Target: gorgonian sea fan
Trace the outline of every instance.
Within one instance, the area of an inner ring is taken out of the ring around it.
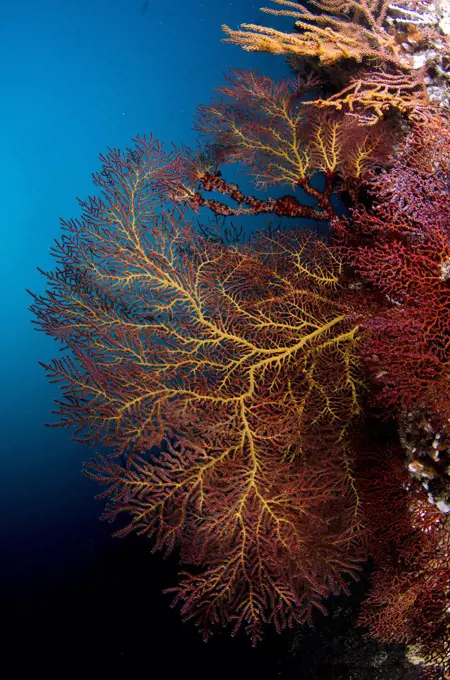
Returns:
[[[378,403],[388,410],[399,408],[403,411],[418,409],[427,413],[437,427],[446,427],[450,416],[449,379],[448,375],[450,326],[450,128],[447,117],[434,118],[425,132],[418,126],[409,136],[402,151],[393,159],[391,168],[373,176],[370,184],[374,203],[371,209],[359,207],[353,211],[351,222],[340,220],[333,222],[334,232],[343,245],[342,254],[361,278],[383,296],[384,306],[363,323],[365,341],[361,345],[363,356],[379,389],[377,393]]]
[[[317,83],[315,78],[272,81],[271,78],[250,70],[231,70],[226,77],[226,84],[218,90],[219,96],[208,105],[198,107],[195,125],[204,142],[203,150],[196,155],[186,154],[189,181],[179,194],[194,208],[207,207],[215,213],[224,216],[267,213],[298,219],[328,220],[335,215],[336,206],[333,197],[346,189],[355,195],[369,170],[385,159],[398,136],[394,128],[385,121],[369,126],[363,125],[354,117],[345,115],[340,111],[321,111],[303,106]],[[258,190],[278,186],[291,193],[276,197],[267,198],[244,194],[237,184],[227,182],[218,167],[231,162],[239,162]],[[323,177],[323,183],[318,183],[314,177],[319,172]],[[215,191],[216,196],[209,198],[207,194]],[[220,200],[220,195],[228,197],[228,201]]]
[[[211,622],[233,623],[235,630],[244,624],[255,642],[265,621],[273,621],[278,628],[307,619],[327,594],[346,588],[346,576],[355,574],[362,553],[357,505],[344,459],[342,437],[358,410],[357,330],[339,301],[340,261],[323,242],[308,234],[261,235],[251,246],[228,248],[197,235],[186,212],[169,201],[176,196],[181,169],[179,156],[166,154],[151,140],[139,140],[136,147],[123,154],[113,150],[103,159],[104,167],[94,179],[103,196],[82,203],[83,216],[65,223],[63,239],[53,248],[59,268],[46,275],[50,289],[45,296],[36,296],[32,308],[41,329],[64,343],[70,354],[45,366],[51,380],[62,385],[63,398],[57,404],[61,424],[74,427],[78,440],[109,446],[114,454],[127,454],[121,463],[101,458],[90,466],[90,475],[107,485],[111,501],[108,518],[123,510],[131,513],[130,527],[154,537],[157,548],[180,542],[184,562],[203,566],[183,579],[176,593],[186,616],[194,616],[206,634]],[[154,445],[166,451],[150,462],[146,454]]]

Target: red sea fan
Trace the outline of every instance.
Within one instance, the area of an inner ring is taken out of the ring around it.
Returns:
[[[375,562],[375,572],[372,591],[364,604],[359,623],[368,627],[370,635],[384,642],[402,642],[410,645],[410,651],[424,666],[427,677],[437,680],[450,677],[450,537],[447,517],[430,504],[423,490],[411,493],[409,504],[411,535],[409,541],[397,543],[396,550],[390,556],[385,552],[384,557],[378,556]],[[391,520],[396,521],[395,512]]]
[[[118,513],[125,512],[131,516],[130,523],[119,535],[135,530],[154,539],[155,548],[165,547],[169,553],[176,543],[180,545],[183,569],[179,586],[167,590],[175,594],[174,604],[180,604],[183,620],[194,620],[206,640],[215,624],[231,625],[233,635],[243,626],[254,644],[261,639],[264,624],[272,623],[278,631],[295,623],[311,622],[314,609],[324,612],[324,598],[347,589],[347,579],[355,576],[364,553],[359,537],[358,520],[351,491],[342,468],[331,461],[306,464],[302,461],[282,462],[275,456],[260,461],[256,469],[252,468],[251,458],[228,457],[219,451],[206,451],[180,443],[168,446],[167,452],[157,460],[135,459],[127,470],[108,459],[98,460],[88,466],[88,475],[110,488],[104,493],[111,498],[105,518],[112,520]]]
[[[367,445],[373,446],[372,441],[359,444],[355,467],[357,488],[366,529],[369,552],[372,556],[374,569],[371,592],[363,604],[359,624],[367,628],[370,636],[387,643],[404,643],[410,646],[409,653],[422,663],[428,677],[437,680],[448,677],[450,660],[450,533],[449,518],[431,504],[423,487],[408,474],[403,452],[393,442],[364,451]]]
[[[152,536],[156,548],[180,546],[183,563],[194,567],[175,590],[185,618],[194,618],[205,634],[215,622],[245,627],[255,642],[260,637],[262,624],[270,621],[278,628],[309,619],[327,595],[346,588],[346,577],[356,573],[362,554],[359,514],[348,468],[344,464],[342,437],[359,408],[358,395],[357,329],[339,300],[341,263],[324,241],[296,232],[260,235],[252,245],[227,248],[197,234],[186,212],[170,204],[178,178],[178,157],[167,158],[153,142],[144,140],[124,154],[111,150],[95,180],[103,196],[83,203],[83,218],[64,223],[65,234],[54,250],[59,268],[46,275],[49,288],[45,296],[34,296],[33,310],[43,331],[64,343],[67,353],[45,367],[52,381],[62,385],[63,398],[57,403],[61,424],[75,429],[77,440],[107,446],[124,464],[102,458],[88,468],[92,477],[108,486],[109,518],[124,510],[132,516],[128,528]],[[158,448],[160,453],[156,460],[147,453]]]
[[[254,71],[234,70],[228,74],[226,85],[219,90],[220,97],[207,106],[199,107],[195,126],[207,143],[204,151],[187,161],[190,179],[195,181],[195,187],[186,187],[184,197],[192,207],[208,206],[215,214],[228,215],[271,213],[280,216],[321,220],[328,220],[335,215],[334,195],[344,189],[355,191],[366,177],[369,169],[384,160],[390,151],[397,135],[392,127],[381,121],[372,126],[363,126],[355,118],[338,111],[321,111],[303,106],[306,96],[318,84],[315,78],[275,81]],[[232,162],[239,162],[258,190],[279,187],[292,193],[276,198],[261,198],[245,195],[236,184],[227,182],[217,170],[217,164],[223,165]],[[208,192],[216,192],[230,198],[232,203],[205,197]],[[321,172],[325,181],[320,189],[313,177]]]
[[[348,262],[369,288],[381,294],[383,302],[380,311],[364,321],[365,340],[362,344],[362,354],[375,382],[380,388],[377,395],[379,403],[388,410],[400,407],[403,411],[416,408],[426,411],[437,426],[446,424],[450,415],[449,363],[450,359],[450,138],[449,126],[444,119],[436,119],[425,132],[417,128],[410,136],[403,151],[398,155],[391,169],[372,176],[370,182],[375,205],[370,209],[359,208],[352,212],[351,222],[340,220],[334,223],[335,234],[344,246],[343,251]]]

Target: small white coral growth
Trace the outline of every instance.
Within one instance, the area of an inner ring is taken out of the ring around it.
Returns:
[[[440,270],[441,268],[441,273],[440,278],[442,281],[446,281],[450,279],[450,260],[445,260],[441,265]]]
[[[413,70],[423,71],[428,96],[432,102],[441,106],[450,106],[450,0],[405,0],[400,4],[394,3],[389,6],[386,22],[401,32],[402,46],[403,50],[410,55]]]

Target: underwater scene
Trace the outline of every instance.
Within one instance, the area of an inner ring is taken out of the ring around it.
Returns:
[[[450,680],[450,0],[278,0],[218,2],[191,0],[5,0],[1,3],[3,192],[2,267],[1,528],[1,652],[7,679],[38,673],[60,678],[80,672],[104,678],[137,672],[141,678],[348,680]]]

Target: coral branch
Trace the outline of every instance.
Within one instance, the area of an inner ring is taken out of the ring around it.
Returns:
[[[375,125],[383,115],[392,110],[397,110],[412,122],[425,124],[436,112],[436,108],[431,105],[426,91],[422,76],[406,74],[391,74],[383,72],[361,73],[357,78],[351,78],[349,85],[338,93],[325,99],[318,99],[310,103],[320,108],[331,108],[339,111],[344,110],[357,117],[362,125]]]
[[[341,262],[323,242],[308,234],[261,235],[249,246],[226,248],[196,234],[184,213],[153,200],[154,154],[159,152],[152,142],[141,141],[138,152],[110,152],[96,181],[104,196],[86,202],[81,220],[65,222],[65,237],[53,248],[60,268],[46,275],[50,289],[46,296],[36,297],[32,309],[42,330],[63,342],[72,355],[45,366],[51,380],[62,385],[63,399],[57,403],[61,424],[74,427],[78,440],[110,446],[115,454],[128,453],[123,466],[104,458],[89,466],[89,475],[110,486],[110,519],[123,510],[131,513],[131,522],[124,532],[134,529],[154,537],[156,549],[180,542],[183,562],[204,567],[185,577],[176,591],[185,617],[194,617],[206,631],[216,621],[246,627],[254,642],[260,637],[261,625],[270,620],[278,629],[309,618],[325,596],[345,588],[346,577],[354,575],[362,552],[359,537],[361,526],[347,470],[342,464],[342,437],[358,409],[359,378],[356,351],[358,330],[339,301]],[[170,199],[178,175],[164,156],[158,164],[157,186],[166,189]],[[157,459],[141,457],[154,447],[162,451]]]
[[[450,129],[446,118],[431,118],[425,132],[419,127],[410,136],[403,151],[393,161],[391,170],[374,176],[371,184],[377,203],[374,210],[358,209],[353,214],[352,224],[335,222],[335,231],[349,247],[348,260],[359,274],[385,296],[389,308],[366,322],[367,343],[363,348],[364,356],[373,373],[374,379],[381,389],[378,393],[379,402],[389,409],[400,407],[404,412],[418,408],[428,413],[437,427],[446,427],[450,417],[449,380],[450,292],[448,284],[448,263],[450,259],[449,231],[450,217],[448,190],[450,175]]]
[[[226,455],[219,451],[205,451],[185,444],[169,445],[167,452],[157,460],[135,460],[126,471],[108,459],[100,459],[88,465],[86,473],[100,483],[112,486],[106,493],[112,498],[104,518],[111,520],[124,511],[131,515],[131,523],[118,535],[124,535],[133,529],[155,539],[155,550],[165,546],[169,552],[177,539],[181,543],[183,564],[196,566],[194,572],[183,571],[180,585],[167,591],[175,594],[174,604],[180,604],[183,620],[194,620],[207,640],[211,631],[211,624],[232,625],[233,635],[243,626],[255,644],[261,637],[263,624],[272,623],[278,631],[295,623],[310,621],[314,609],[324,611],[323,598],[347,589],[346,578],[355,576],[363,553],[358,543],[358,521],[352,511],[353,501],[341,469],[333,463],[326,466],[302,465],[299,461],[281,465],[276,456],[261,458]]]
[[[233,215],[271,213],[281,216],[326,220],[334,216],[333,191],[357,187],[364,179],[368,170],[386,156],[386,147],[394,142],[394,135],[388,135],[384,123],[369,128],[361,125],[360,121],[336,112],[323,112],[304,107],[306,94],[318,84],[315,79],[273,81],[255,71],[230,71],[226,85],[219,90],[223,97],[207,106],[199,107],[196,126],[206,141],[206,151],[187,160],[189,183],[180,193],[179,200],[186,200],[192,208],[208,207],[217,214],[226,216]],[[242,162],[259,190],[277,186],[290,187],[292,191],[300,190],[304,197],[288,196],[266,200],[244,195],[237,185],[226,182],[216,167],[231,162]],[[232,199],[238,206],[229,205],[215,198],[205,198],[202,191],[214,191]],[[323,188],[318,189],[312,177],[319,172],[324,176]]]
[[[288,34],[263,26],[242,23],[241,30],[235,31],[224,25],[223,29],[228,36],[224,41],[239,45],[248,51],[262,51],[277,54],[287,54],[315,56],[325,65],[343,59],[351,58],[361,63],[362,59],[375,59],[386,64],[408,69],[412,64],[384,23],[389,5],[388,0],[319,0],[308,3],[319,12],[311,11],[301,3],[288,0],[271,0],[276,4],[289,9],[279,9],[262,8],[263,12],[273,15],[294,17],[298,32]]]

